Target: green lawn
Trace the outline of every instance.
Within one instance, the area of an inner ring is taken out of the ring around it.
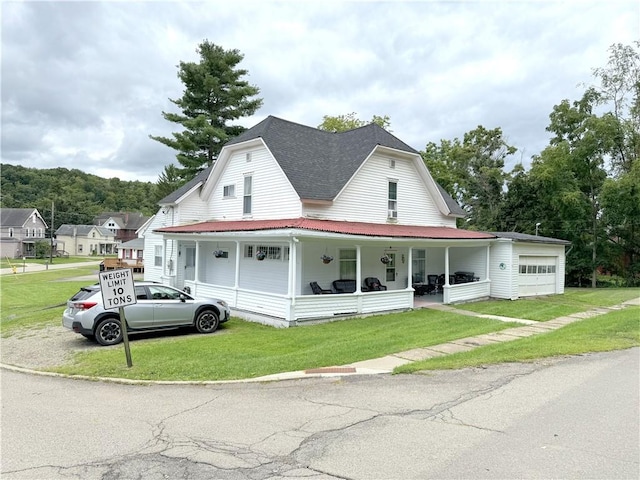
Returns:
[[[8,268],[15,266],[20,274],[23,265],[36,264],[45,265],[50,263],[50,257],[44,258],[28,258],[23,261],[22,258],[10,259],[4,258],[0,259],[0,268]],[[75,256],[73,257],[54,257],[52,264],[55,265],[75,263],[92,262],[100,261],[106,257],[88,256]]]
[[[101,348],[77,355],[74,364],[56,368],[55,371],[68,374],[161,380],[218,380],[248,378],[275,373],[351,363],[422,346],[434,345],[458,338],[496,331],[513,326],[505,323],[428,310],[419,310],[405,313],[382,315],[286,329],[280,329],[234,319],[222,326],[220,331],[211,335],[189,335],[139,341],[130,342],[134,367],[127,369],[123,347]]]
[[[446,312],[424,309],[409,312],[375,316],[286,329],[279,329],[233,319],[213,335],[185,334],[131,336],[132,368],[127,368],[123,345],[106,348],[97,346],[76,356],[72,364],[53,369],[61,373],[141,379],[176,380],[215,380],[248,378],[275,373],[346,364],[415,348],[433,345],[464,337],[501,330],[516,325]],[[447,359],[458,366],[507,361],[559,354],[569,354],[638,345],[639,308],[629,308],[620,312],[577,323],[553,333],[493,346],[480,348],[462,356],[452,355],[436,361],[443,362]],[[63,306],[68,298],[84,285],[98,281],[95,265],[20,275],[3,275],[0,279],[0,316],[1,336],[6,337],[26,328],[36,328],[46,325],[60,325]],[[599,306],[613,305],[628,299],[640,297],[640,289],[608,289],[599,290],[569,290],[566,295],[538,299],[511,301],[490,301],[461,305],[464,309],[499,315],[543,320]],[[415,363],[398,371],[414,371],[445,363]],[[83,275],[95,280],[76,280]]]
[[[587,289],[567,288],[564,295],[557,295],[545,297],[526,298],[515,301],[507,300],[493,300],[460,305],[460,308],[478,313],[502,316],[514,318],[521,318],[539,321],[545,321],[598,307],[612,306],[634,298],[640,297],[640,288],[623,288]]]

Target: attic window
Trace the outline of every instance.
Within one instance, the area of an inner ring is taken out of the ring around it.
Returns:
[[[246,161],[248,163],[250,163],[252,159],[252,155],[251,152],[247,152],[245,155]]]
[[[389,159],[389,166],[391,169],[395,169],[396,165],[396,163],[395,159]]]

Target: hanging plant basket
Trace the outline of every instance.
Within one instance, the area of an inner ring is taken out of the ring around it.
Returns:
[[[262,251],[258,251],[256,254],[256,259],[260,261],[264,260],[266,257],[266,252]]]
[[[321,256],[321,259],[324,264],[329,264],[332,260],[333,262],[333,257],[325,254]]]
[[[224,256],[224,252],[221,250],[215,250],[213,253],[214,257],[217,258],[222,258]]]
[[[385,255],[380,258],[380,260],[384,265],[389,264],[391,262],[391,258],[389,256]]]

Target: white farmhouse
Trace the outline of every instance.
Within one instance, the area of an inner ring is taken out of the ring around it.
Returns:
[[[565,241],[525,235],[497,234],[456,229],[456,220],[466,214],[433,179],[417,151],[375,124],[342,133],[330,133],[270,116],[225,145],[215,164],[160,202],[160,208],[146,230],[144,251],[145,279],[164,282],[203,296],[214,296],[226,300],[239,316],[274,325],[289,326],[311,321],[414,308],[415,299],[452,303],[490,297],[509,298],[542,293],[563,293],[564,287]]]

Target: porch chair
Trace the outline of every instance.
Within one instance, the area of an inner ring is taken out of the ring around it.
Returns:
[[[382,285],[379,279],[375,277],[368,277],[364,279],[364,290],[367,291],[380,291],[387,290],[387,287],[384,285]]]
[[[326,289],[322,289],[317,282],[313,281],[315,282],[310,282],[310,285],[312,290],[314,294],[329,294],[334,293],[330,290]]]
[[[438,292],[438,275],[432,274],[431,275],[427,275],[428,293],[431,294],[437,294]]]

